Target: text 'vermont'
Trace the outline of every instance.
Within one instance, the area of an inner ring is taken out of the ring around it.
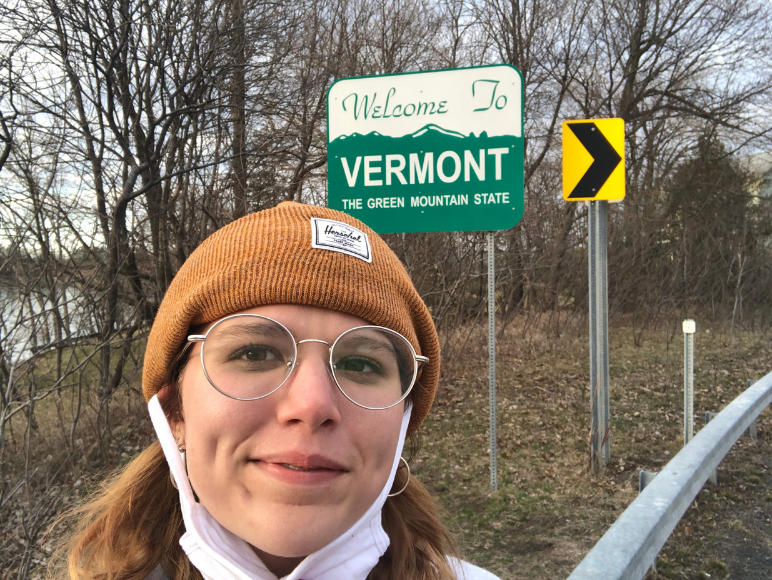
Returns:
[[[352,163],[345,157],[340,158],[343,170],[349,187],[355,187],[361,175],[365,187],[399,184],[403,185],[433,183],[436,177],[444,183],[452,183],[457,181],[463,176],[464,181],[470,181],[473,175],[479,181],[486,181],[486,170],[491,164],[485,161],[492,161],[494,177],[499,182],[502,178],[502,156],[509,153],[509,148],[480,149],[477,153],[467,149],[463,153],[463,160],[456,151],[444,151],[435,158],[434,152],[425,152],[422,159],[418,153],[410,153],[407,158],[400,154],[357,156]],[[452,170],[446,171],[450,165]]]

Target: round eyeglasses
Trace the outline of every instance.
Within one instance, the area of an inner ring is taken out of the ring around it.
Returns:
[[[396,331],[381,326],[361,326],[344,331],[332,344],[318,339],[296,340],[287,328],[276,320],[258,314],[233,314],[214,323],[204,335],[188,335],[187,340],[191,342],[202,342],[200,357],[204,374],[212,386],[225,396],[242,401],[258,400],[268,396],[277,390],[285,383],[296,366],[298,345],[309,342],[326,344],[329,349],[328,369],[343,395],[358,406],[374,410],[390,408],[404,400],[414,385],[420,365],[430,360],[417,354],[409,341]]]

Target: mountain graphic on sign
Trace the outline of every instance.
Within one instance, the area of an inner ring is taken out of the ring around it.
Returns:
[[[456,131],[444,128],[433,123],[430,123],[410,134],[399,137],[391,137],[385,136],[376,131],[365,134],[356,132],[349,135],[342,135],[337,138],[333,142],[349,139],[371,139],[379,137],[389,139],[420,138],[431,138],[433,135],[436,136],[442,135],[455,138],[465,138],[474,137],[473,133],[468,136]],[[480,136],[487,137],[487,133],[483,131]]]
[[[435,124],[427,124],[427,125],[415,132],[410,136],[414,137],[418,137],[423,135],[430,131],[434,131],[450,136],[465,138],[466,136],[461,133],[443,128]]]
[[[349,138],[365,137],[372,136],[381,136],[380,132],[374,131],[372,132],[367,134],[363,134],[355,132],[350,135],[342,135],[337,139],[341,139],[341,140]]]
[[[413,133],[397,137],[388,136],[375,131],[366,134],[356,133],[339,137],[328,144],[328,157],[350,157],[354,160],[357,156],[368,155],[390,155],[388,154],[435,152],[437,156],[444,151],[455,151],[463,157],[465,150],[476,151],[508,147],[513,152],[522,150],[522,139],[511,135],[489,136],[486,131],[481,131],[479,135],[467,135],[432,124],[427,124]],[[341,170],[338,163],[336,164],[334,170]],[[513,161],[514,155],[506,159]]]

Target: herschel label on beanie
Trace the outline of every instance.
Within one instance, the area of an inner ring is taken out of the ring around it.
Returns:
[[[366,233],[354,227],[339,221],[312,217],[312,248],[331,250],[356,257],[368,263],[372,262],[371,246]]]

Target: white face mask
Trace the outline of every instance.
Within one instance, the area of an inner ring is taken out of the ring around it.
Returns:
[[[186,531],[179,541],[191,562],[206,580],[277,580],[276,576],[267,569],[247,543],[221,526],[202,505],[196,502],[177,445],[156,394],[148,404],[151,419],[178,489],[182,513]],[[364,580],[389,546],[389,539],[381,525],[381,511],[390,491],[398,468],[411,414],[411,405],[407,404],[403,417],[395,457],[389,477],[380,495],[360,519],[347,531],[325,547],[305,558],[284,580]]]

